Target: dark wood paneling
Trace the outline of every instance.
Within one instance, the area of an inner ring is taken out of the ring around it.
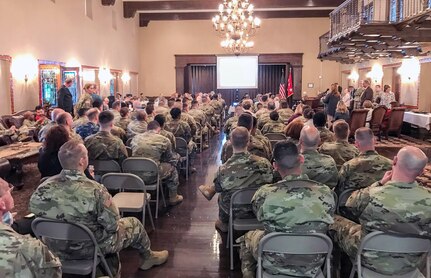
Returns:
[[[103,6],[109,6],[113,5],[111,6],[115,5],[116,0],[101,0]]]

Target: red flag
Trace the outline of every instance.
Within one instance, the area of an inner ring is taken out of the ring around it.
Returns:
[[[285,82],[284,71],[282,71],[282,75],[279,88],[279,93],[280,99],[286,99],[286,93]]]
[[[294,68],[290,67],[288,81],[287,88],[288,94],[287,92],[287,97],[289,97],[293,95],[294,94],[293,89],[293,69]]]

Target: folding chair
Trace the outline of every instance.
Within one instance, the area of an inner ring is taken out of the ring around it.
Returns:
[[[228,244],[230,251],[230,269],[232,270],[234,269],[233,258],[233,248],[239,246],[239,244],[234,244],[234,231],[247,231],[259,229],[263,229],[263,225],[255,218],[247,219],[235,218],[234,215],[233,208],[240,205],[246,205],[251,204],[251,201],[257,189],[258,188],[247,188],[236,191],[232,194],[231,199],[229,211],[228,237]]]
[[[155,218],[158,219],[159,205],[159,201],[160,191],[162,196],[164,207],[166,207],[166,203],[164,193],[161,187],[159,168],[157,163],[153,160],[148,158],[140,157],[131,157],[124,160],[122,164],[123,172],[128,173],[132,173],[137,175],[141,177],[145,176],[154,181],[153,183],[146,182],[145,187],[147,191],[156,191],[156,201],[149,200],[156,203],[156,207]],[[144,178],[141,179],[145,182]]]
[[[195,137],[197,142],[196,143],[198,146],[201,154],[203,150],[203,132],[202,127],[198,122],[197,124],[196,122],[197,130]]]
[[[128,157],[132,157],[133,152],[131,147],[127,146],[126,145],[126,149],[127,151]]]
[[[257,278],[278,278],[282,277],[287,278],[292,278],[298,276],[280,275],[275,275],[265,272],[262,266],[262,257],[264,252],[268,252],[281,254],[298,255],[316,255],[320,254],[326,256],[325,262],[326,278],[331,278],[331,265],[330,260],[333,247],[333,243],[329,237],[320,233],[299,234],[291,233],[293,234],[277,232],[273,232],[264,236],[260,241],[258,251],[258,259]],[[296,260],[294,259],[288,262],[293,265],[304,266],[311,262]],[[324,278],[323,272],[320,269],[315,278]]]
[[[188,180],[189,172],[189,157],[188,144],[186,140],[180,137],[176,137],[176,151],[179,155],[180,153],[180,170],[185,170],[186,174],[186,180]],[[183,164],[185,163],[185,165],[183,168]]]
[[[285,134],[279,133],[266,133],[264,136],[268,138],[270,141],[273,150],[274,148],[276,143],[280,141],[287,140],[287,136],[286,138]]]
[[[109,188],[117,187],[120,191],[120,192],[114,195],[113,200],[122,215],[123,212],[142,212],[142,223],[145,227],[145,213],[146,207],[148,210],[151,224],[153,229],[155,230],[154,222],[152,218],[151,209],[149,205],[149,202],[151,198],[150,194],[146,192],[146,188],[145,184],[140,177],[133,174],[127,173],[107,173],[102,178],[102,184]],[[137,192],[124,192],[126,191],[139,191]]]
[[[352,262],[353,266],[350,276],[352,278],[357,270],[358,278],[385,278],[392,277],[403,278],[424,277],[419,269],[415,269],[405,274],[391,275],[384,275],[362,266],[362,253],[365,251],[377,251],[396,254],[413,253],[427,253],[426,266],[426,277],[430,278],[430,259],[429,257],[431,249],[431,243],[429,238],[422,237],[418,235],[408,234],[385,233],[380,231],[376,231],[365,236],[362,240],[357,253],[356,262]]]
[[[341,215],[340,212],[340,208],[345,207],[346,203],[348,199],[356,189],[352,188],[350,189],[344,190],[339,196],[337,203],[336,214]]]
[[[93,160],[89,162],[89,165],[93,165],[94,167],[95,177],[94,177],[96,181],[100,182],[102,175],[108,173],[112,173],[121,172],[121,168],[117,161],[113,160]]]
[[[56,250],[50,247],[50,241],[45,241],[48,239],[64,241],[68,241],[91,242],[93,245],[94,254],[92,259],[72,260],[61,260],[63,274],[87,275],[91,273],[93,278],[96,278],[96,268],[101,262],[105,271],[108,273],[109,277],[113,277],[113,276],[93,234],[86,226],[77,223],[73,223],[57,220],[42,218],[37,217],[32,223],[32,229],[37,238],[46,244],[51,250]]]

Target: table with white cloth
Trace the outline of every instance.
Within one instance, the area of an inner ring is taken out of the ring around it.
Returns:
[[[410,112],[405,112],[403,121],[417,126],[423,128],[427,129],[429,131],[431,128],[431,113],[426,113],[426,114]]]

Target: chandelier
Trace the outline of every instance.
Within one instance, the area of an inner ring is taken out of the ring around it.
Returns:
[[[261,20],[253,15],[254,10],[254,6],[248,2],[250,0],[224,0],[222,4],[219,5],[219,14],[213,17],[212,21],[216,30],[223,39],[221,42],[221,46],[228,51],[238,55],[245,52],[254,46],[254,42],[250,40],[250,37],[254,35],[256,31],[256,29],[260,27]]]

